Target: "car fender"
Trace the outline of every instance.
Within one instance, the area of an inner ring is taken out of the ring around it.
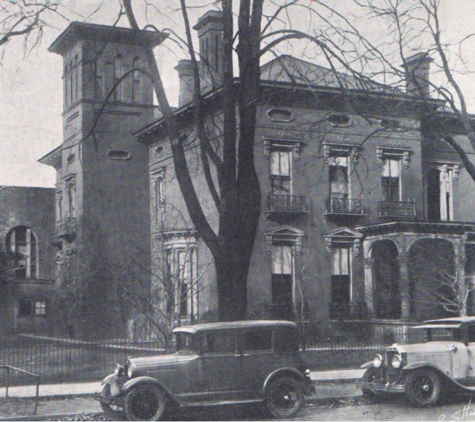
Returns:
[[[143,384],[152,384],[165,391],[168,396],[172,398],[174,397],[172,393],[161,383],[154,378],[147,376],[142,376],[133,378],[123,384],[121,388],[121,394],[127,394],[131,390],[138,385]]]
[[[404,367],[403,371],[407,372],[421,368],[430,368],[434,370],[445,380],[455,386],[457,386],[464,390],[468,392],[472,392],[473,391],[457,381],[446,374],[436,365],[425,362],[415,362],[411,364]]]
[[[304,377],[301,372],[294,368],[290,367],[286,367],[284,368],[280,368],[269,374],[265,380],[263,386],[262,391],[265,392],[270,382],[274,379],[279,376],[289,376],[293,378],[297,378],[299,381],[303,381]]]
[[[374,367],[374,365],[373,361],[369,361],[360,366],[361,369],[368,369],[372,367]]]
[[[121,393],[119,378],[115,373],[112,373],[104,378],[101,382],[101,387],[105,385],[110,385],[110,392],[112,396],[115,396]]]

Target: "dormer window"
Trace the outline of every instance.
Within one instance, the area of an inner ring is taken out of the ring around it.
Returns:
[[[276,122],[289,122],[293,120],[294,118],[293,112],[287,109],[278,108],[274,108],[267,111],[267,115],[271,121]]]

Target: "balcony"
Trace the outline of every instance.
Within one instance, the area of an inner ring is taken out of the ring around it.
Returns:
[[[56,226],[57,236],[68,239],[74,238],[77,233],[77,219],[74,217],[68,217],[70,218],[65,218],[57,222]]]
[[[347,319],[358,320],[367,319],[369,315],[367,306],[366,302],[329,302],[329,315],[330,319]]]
[[[364,209],[363,198],[342,198],[334,196],[327,197],[326,215],[349,215],[360,216],[364,215]]]
[[[396,201],[380,200],[380,217],[386,217],[409,218],[416,218],[416,205],[415,200],[407,201]]]
[[[269,217],[295,216],[299,216],[308,212],[306,200],[306,195],[277,195],[270,192],[267,197],[266,212]]]

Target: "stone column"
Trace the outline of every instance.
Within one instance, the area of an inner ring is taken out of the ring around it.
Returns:
[[[364,259],[364,269],[365,291],[365,301],[367,305],[369,315],[374,315],[373,287],[373,271],[374,259],[368,257]]]
[[[467,316],[467,298],[465,268],[466,260],[465,245],[463,239],[457,242],[455,249],[455,268],[458,286],[458,299],[461,306],[460,311],[460,316]]]
[[[408,269],[408,255],[406,251],[399,253],[398,259],[399,263],[400,280],[400,284],[401,310],[401,319],[410,319],[410,285]]]

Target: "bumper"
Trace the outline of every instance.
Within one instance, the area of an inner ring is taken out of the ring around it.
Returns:
[[[366,390],[374,392],[400,393],[405,393],[405,384],[392,384],[380,382],[368,382],[358,381],[355,385],[363,390]]]

